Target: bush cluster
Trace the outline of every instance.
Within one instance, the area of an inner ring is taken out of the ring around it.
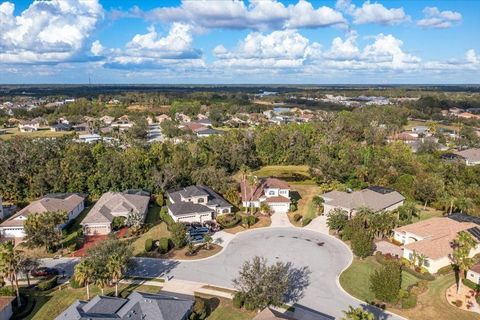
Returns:
[[[52,277],[52,278],[40,281],[37,285],[37,288],[42,291],[46,291],[51,289],[55,287],[56,286],[58,281],[58,277],[56,276]]]
[[[15,296],[16,294],[15,290],[10,286],[5,286],[0,288],[0,296]]]
[[[237,308],[242,308],[242,307],[244,303],[245,299],[242,293],[238,292],[234,295],[232,302],[234,307]]]
[[[242,219],[242,224],[247,226],[248,227],[252,226],[254,225],[256,221],[256,217],[252,215],[247,215],[249,216],[243,216]]]
[[[175,222],[172,217],[168,214],[168,210],[166,207],[162,207],[159,214],[160,215],[160,219],[167,224],[167,227],[170,228],[170,226],[174,224]]]
[[[75,277],[72,276],[69,281],[70,287],[74,289],[76,289],[84,287],[84,286],[79,283],[75,278]]]
[[[152,250],[153,246],[153,239],[149,238],[147,240],[146,238],[145,245],[145,252],[150,252]]]
[[[437,272],[437,274],[441,275],[445,275],[450,273],[454,271],[454,269],[452,265],[447,265],[447,266],[440,268]]]
[[[170,249],[170,239],[165,237],[159,240],[158,248],[159,252],[163,254],[167,253]]]
[[[305,226],[309,224],[312,220],[310,217],[303,217],[302,222],[302,226]]]
[[[217,222],[224,228],[231,228],[235,226],[240,222],[242,218],[240,214],[236,213],[238,214],[223,214],[217,217]]]
[[[301,215],[297,213],[295,215],[294,213],[293,219],[296,223],[297,222],[301,220],[302,219],[302,215]]]

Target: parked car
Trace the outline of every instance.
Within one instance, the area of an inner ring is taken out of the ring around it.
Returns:
[[[45,277],[58,275],[59,273],[58,269],[45,267],[40,267],[31,271],[31,275],[34,277]]]

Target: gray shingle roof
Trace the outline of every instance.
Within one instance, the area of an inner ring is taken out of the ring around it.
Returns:
[[[173,203],[169,205],[168,204],[168,208],[172,213],[172,214],[176,216],[190,214],[199,213],[203,213],[212,212],[213,210],[204,205],[188,202],[184,202],[180,201],[180,202]]]
[[[113,297],[98,296],[94,298],[89,302],[77,300],[61,314],[54,319],[59,320],[93,320],[116,319],[143,320],[177,320],[184,319],[191,311],[194,304],[193,300],[185,298],[180,298],[162,294],[154,294],[138,292],[134,291],[125,299]]]
[[[150,198],[146,196],[116,192],[107,192],[101,197],[90,211],[82,222],[82,224],[95,223],[111,223],[114,216],[125,215],[131,211],[142,214],[145,217],[147,211]]]
[[[200,196],[207,196],[207,201],[206,205],[212,207],[231,207],[231,204],[225,200],[217,193],[210,188],[206,186],[202,185],[198,185],[194,186],[189,186],[177,191],[171,191],[167,193],[167,196],[171,198],[175,204],[182,201],[181,198],[186,198]]]
[[[349,193],[340,191],[334,191],[328,192],[322,195],[327,205],[337,206],[349,209],[357,209],[363,207],[369,208],[374,211],[380,211],[402,201],[405,199],[401,194],[396,191],[386,192],[388,193],[378,192],[368,188],[362,190]]]

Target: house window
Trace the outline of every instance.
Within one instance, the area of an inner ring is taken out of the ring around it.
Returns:
[[[409,253],[409,260],[413,260],[413,253]]]
[[[429,266],[430,268],[430,264],[428,259],[424,260],[424,266],[428,268]]]
[[[204,198],[199,198],[198,201],[198,203],[203,203],[204,202]]]
[[[281,189],[280,194],[286,194],[287,193],[286,190],[282,190]]]
[[[269,195],[274,195],[276,193],[273,191],[269,191]]]
[[[223,209],[222,213],[223,212],[224,213],[228,213],[228,209]]]

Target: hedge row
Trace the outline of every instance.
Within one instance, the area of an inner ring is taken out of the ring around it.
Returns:
[[[241,221],[242,217],[241,215],[237,213],[238,214],[224,214],[217,217],[217,221],[222,227],[227,229],[235,226]]]
[[[421,273],[416,271],[412,269],[407,266],[402,265],[402,270],[403,270],[418,278],[419,279],[424,280],[431,281],[435,280],[435,277],[431,274],[427,272],[425,273]],[[376,252],[375,257],[376,261],[383,265],[387,262],[388,258],[387,260],[384,255],[383,256],[380,252]]]
[[[55,287],[56,286],[58,281],[58,278],[59,277],[55,276],[49,279],[40,281],[37,285],[37,288],[42,291],[46,291],[51,289]]]
[[[463,279],[463,281],[462,281],[464,285],[477,292],[480,291],[480,284],[477,284],[468,279]]]

